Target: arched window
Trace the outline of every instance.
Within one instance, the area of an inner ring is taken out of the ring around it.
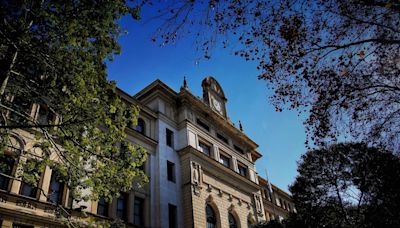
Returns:
[[[215,213],[211,206],[207,204],[206,207],[206,214],[207,228],[216,228],[216,223],[217,221]]]
[[[237,224],[235,217],[234,218],[233,214],[229,213],[228,216],[229,224],[229,228],[236,228],[238,227]]]
[[[135,128],[136,131],[142,134],[145,134],[145,122],[142,118],[138,118],[137,124]]]

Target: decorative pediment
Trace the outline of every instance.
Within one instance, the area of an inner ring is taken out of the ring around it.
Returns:
[[[209,76],[202,81],[203,95],[203,99],[205,103],[209,106],[216,112],[222,116],[226,118],[227,118],[226,107],[226,102],[227,100],[221,86],[220,85],[213,77]]]

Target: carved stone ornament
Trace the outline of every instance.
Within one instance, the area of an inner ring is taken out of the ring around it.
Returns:
[[[254,194],[254,199],[257,213],[259,214],[263,213],[262,212],[261,197],[257,194]]]
[[[213,196],[211,195],[209,195],[206,199],[206,203],[212,203],[214,200]]]
[[[241,206],[242,205],[242,201],[239,197],[238,199],[238,205]]]
[[[223,196],[223,191],[220,189],[218,189],[218,196],[221,197]]]
[[[228,212],[233,212],[235,209],[235,207],[232,203],[228,208]]]
[[[212,192],[212,186],[209,184],[207,184],[207,190],[208,192]]]
[[[193,113],[190,111],[188,111],[188,119],[192,122],[194,122]]]
[[[201,166],[197,163],[192,161],[191,164],[191,182],[194,194],[198,196],[200,196],[200,191],[202,187],[202,173]]]

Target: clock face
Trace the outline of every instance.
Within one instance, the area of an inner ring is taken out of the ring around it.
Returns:
[[[213,99],[213,105],[216,110],[221,113],[222,111],[221,103],[217,100],[215,99]]]

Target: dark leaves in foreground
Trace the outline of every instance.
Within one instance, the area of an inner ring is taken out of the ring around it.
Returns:
[[[311,227],[400,227],[400,158],[393,153],[357,143],[358,144],[339,144],[315,150],[309,151],[303,155],[298,167],[299,174],[290,189],[298,213],[288,220],[294,222]]]
[[[336,140],[339,135],[354,139],[367,141],[374,145],[382,145],[396,152],[400,150],[400,57],[400,6],[398,0],[377,1],[349,0],[307,0],[301,1],[285,0],[281,1],[247,0],[242,1],[230,0],[221,1],[210,0],[206,1],[175,1],[168,4],[160,4],[161,9],[159,15],[164,21],[156,36],[161,44],[172,43],[186,35],[197,38],[197,46],[209,58],[214,47],[219,44],[223,47],[232,47],[234,54],[251,61],[257,61],[260,72],[259,79],[267,81],[267,85],[274,92],[270,99],[278,112],[286,108],[308,113],[308,119],[305,121],[309,140],[318,145],[324,145],[327,141]]]

